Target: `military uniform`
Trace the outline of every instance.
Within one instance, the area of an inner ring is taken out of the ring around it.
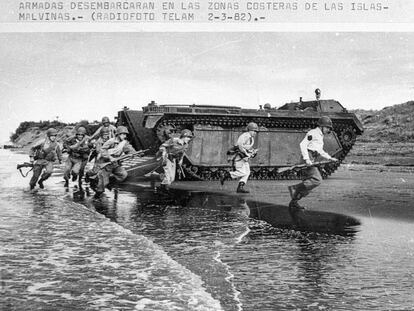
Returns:
[[[239,183],[236,192],[241,193],[248,193],[249,191],[244,188],[251,173],[250,168],[249,159],[255,157],[257,150],[253,148],[254,142],[255,142],[254,138],[259,130],[258,124],[251,122],[247,125],[247,132],[240,135],[237,141],[236,146],[229,150],[228,155],[235,152],[235,156],[230,159],[233,163],[233,168],[234,170],[230,172],[230,178],[234,179],[239,177]],[[221,172],[220,179],[222,186],[224,181],[227,177]]]
[[[107,128],[109,131],[109,138],[115,138],[116,134],[116,127],[111,124],[110,123],[107,127],[103,125],[99,127],[91,137],[91,139],[95,139],[96,138],[100,135],[102,130],[105,128]]]
[[[65,186],[67,186],[71,173],[74,181],[79,175],[79,181],[83,175],[85,167],[87,163],[89,155],[91,150],[91,146],[88,139],[79,139],[75,136],[67,139],[64,143],[64,147],[68,152],[69,155],[66,161],[64,171]]]
[[[89,161],[92,161],[95,157],[95,160],[93,168],[88,171],[87,171],[86,175],[85,180],[91,182],[92,180],[97,178],[97,175],[100,169],[100,164],[104,163],[104,159],[99,156],[102,150],[102,146],[109,140],[109,138],[105,138],[101,136],[99,139],[95,141],[93,145],[93,150],[94,148],[93,154],[89,159]],[[94,182],[97,183],[97,181]]]
[[[29,183],[32,190],[34,188],[44,168],[44,171],[39,181],[39,186],[43,189],[43,182],[50,177],[53,171],[53,163],[57,160],[62,161],[62,156],[61,149],[58,143],[54,141],[55,142],[50,141],[47,137],[47,139],[41,140],[30,149],[30,158],[34,160],[33,167],[33,175]]]
[[[159,149],[161,153],[166,154],[166,156],[163,167],[164,171],[164,177],[160,185],[168,186],[173,183],[175,179],[176,171],[176,164],[177,160],[182,161],[184,155],[189,146],[190,145],[180,138],[171,138],[162,144]]]
[[[337,160],[332,157],[323,149],[324,145],[324,135],[322,129],[322,127],[332,128],[332,121],[327,117],[321,117],[319,121],[319,125],[318,127],[307,132],[305,138],[301,141],[300,146],[303,161],[307,163],[313,163],[318,156],[320,156],[328,160]],[[297,204],[297,201],[308,195],[310,191],[320,185],[322,181],[322,177],[317,167],[313,166],[310,166],[305,169],[304,179],[301,183],[288,187],[292,198],[290,206],[303,208]]]
[[[250,174],[250,168],[249,161],[251,152],[253,151],[254,139],[249,132],[245,132],[237,139],[237,144],[239,151],[234,160],[234,169],[236,170],[229,172],[232,179],[239,178],[239,182],[243,182],[246,184]]]
[[[99,127],[91,137],[91,139],[94,139],[101,135],[104,129],[109,132],[109,138],[115,138],[117,129],[116,127],[110,124],[110,122],[109,118],[105,116],[105,117],[102,118],[102,126]]]
[[[110,157],[114,158],[118,158],[125,154],[132,153],[136,151],[130,144],[127,140],[121,141],[118,137],[107,140],[102,146],[100,154],[98,155],[99,163],[106,163],[110,161]],[[103,193],[110,182],[110,176],[114,176],[114,177],[118,182],[122,182],[126,179],[128,174],[124,167],[122,167],[121,163],[114,161],[116,162],[111,163],[103,168],[99,170],[98,177],[98,184],[96,190],[97,194]]]

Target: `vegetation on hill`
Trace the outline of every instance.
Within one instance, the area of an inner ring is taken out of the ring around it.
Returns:
[[[81,126],[85,127],[88,135],[93,134],[100,125],[97,120],[90,124],[88,120],[83,120],[77,123],[69,123],[69,124],[57,121],[41,121],[37,122],[33,121],[27,121],[21,122],[16,131],[12,134],[10,138],[13,143],[17,146],[24,147],[28,147],[30,146],[39,139],[46,136],[46,130],[53,127],[58,130],[57,141],[62,142],[68,137],[73,135],[78,127]]]
[[[360,109],[352,111],[356,114],[363,124],[365,129],[364,134],[357,139],[360,141],[397,142],[414,142],[414,101],[408,101],[408,102],[401,104],[383,108],[384,109],[378,111],[374,110],[364,110]]]

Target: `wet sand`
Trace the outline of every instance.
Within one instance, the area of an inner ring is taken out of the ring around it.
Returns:
[[[394,218],[400,220],[414,220],[414,168],[408,167],[391,167],[367,165],[357,165],[349,164],[342,166],[333,174],[326,179],[306,197],[301,200],[301,204],[314,211],[328,211],[352,215]],[[226,182],[222,187],[218,181],[210,182],[178,182],[174,184],[174,188],[187,190],[206,191],[237,195],[248,199],[267,203],[288,205],[290,197],[287,186],[300,182],[296,180],[264,181],[250,180],[246,188],[250,190],[250,194],[236,194],[237,181]]]

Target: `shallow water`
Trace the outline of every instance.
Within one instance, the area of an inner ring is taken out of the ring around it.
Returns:
[[[23,179],[8,167],[20,156],[5,157],[3,153],[0,171],[2,181],[0,223],[3,303],[14,310],[36,309],[105,310],[335,310],[414,310],[412,290],[414,286],[414,211],[404,208],[404,217],[372,217],[311,210],[293,212],[279,202],[263,203],[229,195],[175,190],[169,195],[154,193],[148,188],[130,185],[107,193],[101,200],[93,200],[82,192],[64,191],[59,177],[52,178],[47,184],[47,189],[33,193],[27,192],[27,179]],[[395,208],[388,212],[398,214],[399,210]]]

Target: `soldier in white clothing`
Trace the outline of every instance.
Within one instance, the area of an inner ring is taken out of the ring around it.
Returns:
[[[310,191],[320,185],[322,180],[322,177],[317,167],[311,166],[316,157],[319,155],[326,159],[334,161],[339,161],[335,158],[331,157],[328,153],[324,151],[323,146],[324,145],[323,140],[324,135],[329,134],[332,129],[332,122],[330,118],[326,116],[322,116],[318,121],[318,127],[309,131],[300,144],[301,153],[304,161],[309,166],[305,172],[305,178],[301,183],[294,185],[288,187],[292,199],[289,206],[295,208],[304,209],[298,203],[299,200],[309,194]]]
[[[237,189],[237,193],[249,193],[249,191],[244,188],[246,184],[250,174],[250,170],[249,159],[256,156],[257,150],[253,148],[254,142],[254,138],[259,130],[258,124],[252,122],[247,125],[247,131],[239,136],[236,146],[237,152],[234,158],[234,170],[230,172],[230,176],[232,179],[239,178],[239,183]],[[225,178],[223,173],[220,177],[220,180],[223,185]]]

